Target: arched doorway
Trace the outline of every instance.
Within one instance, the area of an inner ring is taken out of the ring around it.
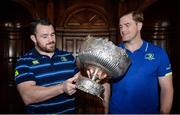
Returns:
[[[58,27],[56,28],[57,32],[57,47],[60,47],[58,48],[72,52],[76,57],[79,50],[80,45],[87,35],[90,35],[94,37],[100,37],[109,39],[113,41],[115,41],[116,33],[115,27],[113,28],[109,26],[111,21],[108,18],[105,10],[101,10],[104,8],[100,8],[94,5],[79,5],[78,7],[74,7],[74,6],[71,7],[66,10],[66,14],[62,20],[64,20],[63,27]]]

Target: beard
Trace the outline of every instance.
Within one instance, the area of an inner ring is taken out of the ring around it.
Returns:
[[[49,53],[53,53],[55,50],[55,42],[49,42],[51,43],[47,43],[47,44],[43,46],[41,43],[37,43],[37,45],[38,49],[42,52]]]

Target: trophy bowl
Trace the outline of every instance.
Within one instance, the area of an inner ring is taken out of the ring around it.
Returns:
[[[78,59],[80,63],[80,67],[83,68],[87,69],[89,64],[95,68],[95,72],[91,78],[85,77],[83,76],[79,78],[76,84],[78,89],[79,89],[87,93],[100,97],[100,96],[104,91],[104,87],[98,82],[96,81],[100,81],[96,75],[97,71],[101,69],[103,72],[107,73],[109,79],[118,78],[120,78],[125,73],[129,66],[131,62],[125,50],[116,46],[115,44],[107,39],[99,38],[94,38],[90,36],[88,36],[86,40],[82,43],[77,59]]]

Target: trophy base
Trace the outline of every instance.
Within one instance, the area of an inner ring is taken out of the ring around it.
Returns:
[[[78,89],[79,89],[85,92],[96,96],[101,97],[101,95],[104,91],[104,87],[100,84],[99,84],[92,80],[86,77],[80,77],[76,83]]]

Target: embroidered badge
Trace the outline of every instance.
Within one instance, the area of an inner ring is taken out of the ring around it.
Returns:
[[[35,64],[39,64],[39,61],[37,60],[33,60],[32,62],[35,66]]]
[[[156,59],[155,58],[153,53],[148,53],[146,54],[145,55],[145,59],[150,60]]]
[[[67,58],[65,57],[61,57],[61,61],[65,62],[66,60],[67,62]]]

